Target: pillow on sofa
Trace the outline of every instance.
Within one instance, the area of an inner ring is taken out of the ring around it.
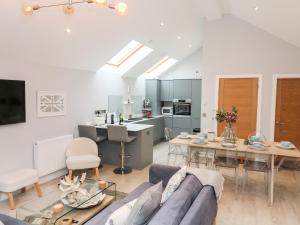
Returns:
[[[0,225],[4,225],[4,224],[0,219]]]
[[[124,205],[116,210],[110,215],[105,224],[106,225],[124,225],[128,217],[131,212],[133,207],[137,200],[138,199],[135,199],[130,202]]]
[[[187,171],[187,167],[185,166],[175,173],[170,179],[162,195],[161,204],[164,204],[168,199],[177,189],[180,185],[183,180],[185,179]]]
[[[133,207],[129,216],[125,224],[126,225],[142,225],[146,223],[151,217],[156,210],[160,205],[161,198],[163,189],[162,185],[162,181],[146,190],[138,199]]]

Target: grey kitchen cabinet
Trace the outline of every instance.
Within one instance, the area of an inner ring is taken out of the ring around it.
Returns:
[[[158,118],[153,118],[136,122],[133,123],[138,124],[143,124],[152,125],[154,126],[153,135],[153,143],[155,144],[160,142],[164,137],[164,117],[156,117]]]
[[[201,127],[200,124],[200,117],[198,118],[192,118],[192,125],[191,123],[192,127],[191,126],[192,130],[195,128],[200,128]]]
[[[179,134],[182,132],[186,132],[190,134],[192,133],[191,130],[192,129],[180,128],[173,128],[173,129],[175,136],[181,135]]]
[[[169,80],[161,80],[161,87],[160,85],[161,91],[161,99],[159,100],[164,101],[172,101],[173,99],[173,81]]]
[[[180,128],[187,129],[191,129],[191,117],[187,116],[173,116],[173,128]]]
[[[200,118],[201,110],[201,98],[202,80],[192,80],[192,99],[191,114],[192,118]]]
[[[164,119],[164,127],[167,128],[171,128],[172,130],[173,126],[173,117],[171,116],[165,116]]]
[[[192,80],[183,79],[173,80],[173,89],[174,99],[191,99],[192,95]]]
[[[146,94],[145,92],[146,99],[150,99],[151,103],[152,113],[155,117],[156,116],[161,114],[161,105],[160,101],[161,97],[161,81],[156,79],[150,79],[146,80]]]

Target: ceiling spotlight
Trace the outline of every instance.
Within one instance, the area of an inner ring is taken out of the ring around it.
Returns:
[[[183,38],[181,36],[177,36],[177,39],[180,40]]]
[[[115,8],[117,15],[118,15],[122,16],[127,15],[128,11],[128,7],[127,4],[123,3],[124,2],[119,2],[115,7]]]
[[[161,22],[160,25],[161,26],[163,27],[165,25],[164,22]]]
[[[71,33],[71,29],[68,27],[67,29],[66,27],[66,32],[69,33]]]
[[[255,11],[259,11],[259,7],[257,6],[255,6],[254,9]]]

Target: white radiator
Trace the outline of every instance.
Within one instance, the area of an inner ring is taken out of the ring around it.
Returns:
[[[54,138],[34,142],[34,165],[35,169],[37,169],[39,173],[39,177],[42,177],[50,174],[65,168],[66,167],[65,156],[66,146],[72,141],[73,137],[73,135],[64,135],[66,136],[62,136]]]

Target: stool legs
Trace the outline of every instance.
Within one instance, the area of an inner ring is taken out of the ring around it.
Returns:
[[[9,204],[11,210],[12,210],[16,209],[16,205],[14,199],[13,194],[14,193],[11,192],[7,193]]]
[[[114,171],[114,173],[119,174],[127,174],[132,172],[132,169],[130,167],[126,167],[124,163],[125,155],[125,146],[124,142],[121,142],[121,166],[120,168],[116,168]]]
[[[38,196],[38,197],[42,197],[43,194],[40,186],[39,182],[35,182],[37,183],[34,183],[35,190]]]

